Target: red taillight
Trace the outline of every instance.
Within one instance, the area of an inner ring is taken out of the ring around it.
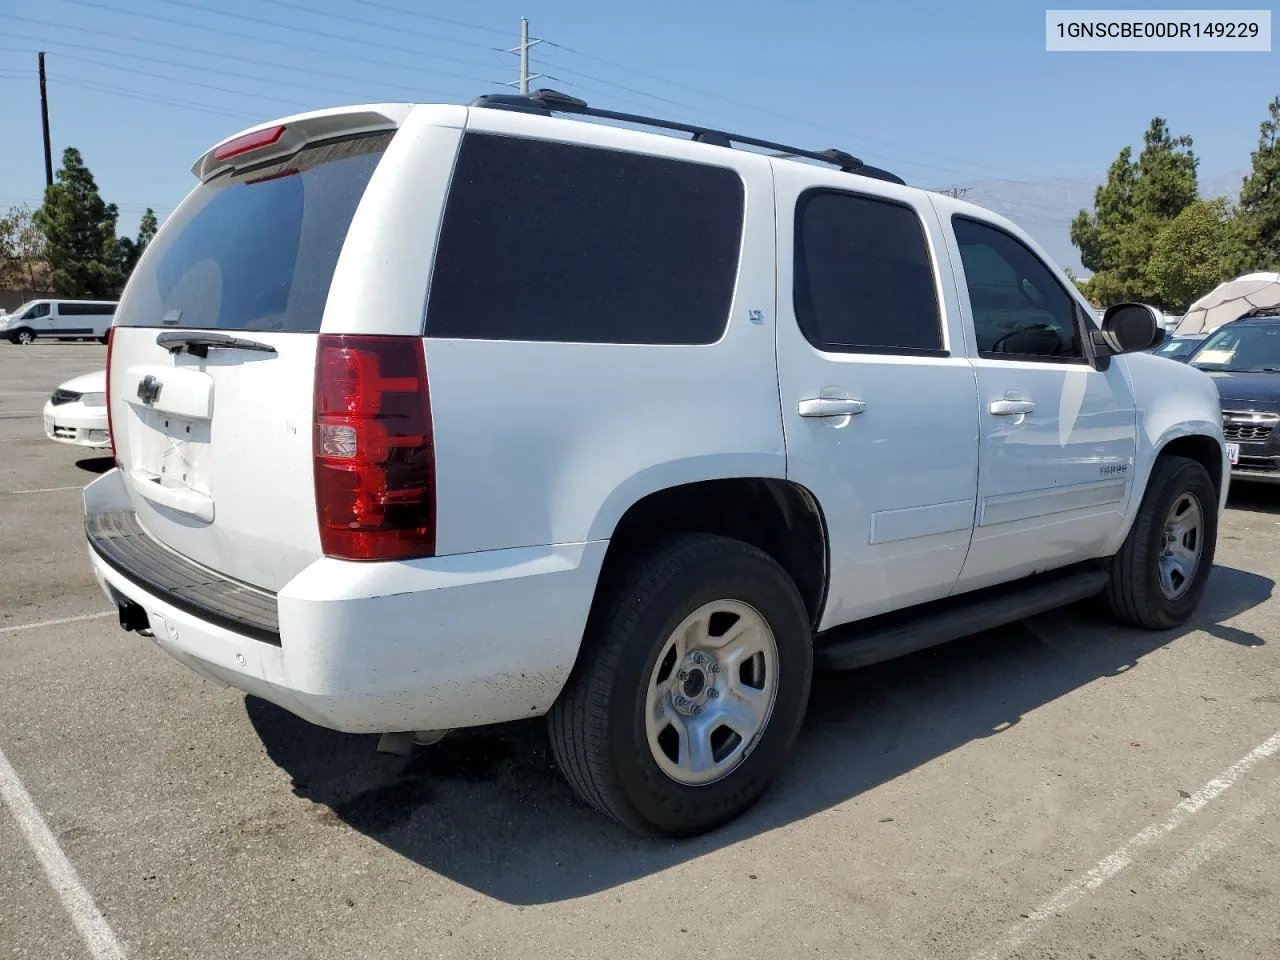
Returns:
[[[286,128],[282,125],[253,132],[234,139],[216,149],[214,153],[215,160],[222,161],[277,143],[284,134]]]
[[[405,337],[321,335],[318,344],[314,406],[314,463],[317,512],[322,550],[327,556],[351,560],[399,560],[435,555],[434,453],[425,357],[421,338]]]
[[[118,467],[118,461],[116,449],[116,441],[112,423],[111,406],[111,377],[112,355],[114,340],[114,326],[108,327],[107,339],[105,393],[105,402],[107,411],[108,429],[112,458]]]

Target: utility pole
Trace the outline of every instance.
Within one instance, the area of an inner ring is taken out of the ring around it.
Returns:
[[[44,160],[46,176],[46,187],[53,186],[53,174],[47,92],[45,62],[45,53],[41,50],[38,54],[38,65],[43,133]]]
[[[970,192],[971,188],[956,186],[940,189],[935,192],[958,199],[961,199]]]
[[[520,94],[526,96],[529,92],[529,81],[539,79],[542,74],[529,74],[529,49],[542,41],[537,39],[530,41],[529,36],[529,22],[527,18],[521,18],[520,45],[507,52],[519,54],[519,79],[514,83],[506,84],[517,86]]]

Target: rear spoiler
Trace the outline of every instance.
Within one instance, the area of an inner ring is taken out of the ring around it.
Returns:
[[[193,164],[192,172],[202,182],[225,171],[291,155],[309,143],[341,136],[395,130],[413,109],[409,104],[379,104],[314,111],[263,123],[246,129],[214,145]],[[217,158],[218,151],[237,140],[276,129],[282,127],[282,132],[261,147],[233,155],[221,160]]]

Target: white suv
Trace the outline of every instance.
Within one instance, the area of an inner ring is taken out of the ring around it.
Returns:
[[[1123,622],[1164,629],[1187,620],[1206,586],[1227,479],[1218,395],[1205,374],[1149,355],[1157,314],[1145,306],[1113,307],[1102,324],[1039,247],[1008,221],[975,206],[913,188],[838,151],[814,153],[688,126],[689,139],[553,114],[646,122],[548,92],[455,105],[375,105],[313,112],[257,127],[211,149],[193,167],[200,182],[148,247],[121,300],[109,352],[109,401],[117,466],[84,491],[92,567],[122,619],[192,668],[332,729],[432,738],[449,729],[548,714],[552,746],[566,776],[588,802],[634,828],[685,836],[727,821],[752,803],[784,764],[803,721],[813,665],[852,668],[1101,593]],[[799,161],[730,147],[733,142],[799,155]]]

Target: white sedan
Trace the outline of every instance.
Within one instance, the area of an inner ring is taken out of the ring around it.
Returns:
[[[48,438],[58,442],[94,448],[110,447],[110,438],[105,394],[106,386],[105,370],[74,378],[62,384],[53,392],[43,411],[45,433]]]

